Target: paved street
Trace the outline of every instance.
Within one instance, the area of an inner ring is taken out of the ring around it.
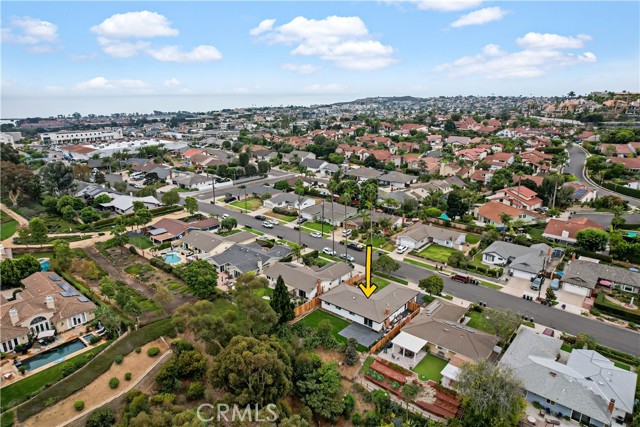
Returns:
[[[461,284],[445,277],[445,292],[456,297],[474,302],[481,301],[486,302],[489,307],[509,308],[523,315],[533,318],[537,322],[556,329],[562,330],[574,335],[580,332],[584,332],[594,336],[602,344],[640,357],[640,334],[607,324],[533,302],[526,301],[521,298],[503,293],[486,287]],[[263,232],[268,231],[262,227],[262,221],[257,220],[252,216],[236,212],[219,205],[213,205],[208,201],[199,203],[201,211],[220,215],[226,213],[235,217],[240,225],[248,225]],[[421,279],[431,274],[431,272],[411,264],[400,262],[401,268],[393,275],[416,283]],[[301,243],[313,249],[322,250],[323,247],[332,247],[332,239],[314,238],[307,233],[301,232]],[[279,225],[269,231],[270,234],[281,236],[285,239],[294,242],[298,242],[298,231],[283,225]],[[364,265],[364,252],[353,251],[349,250],[349,254],[355,256],[355,263]],[[336,232],[335,241],[335,248],[340,254],[345,247],[337,243],[341,237]]]

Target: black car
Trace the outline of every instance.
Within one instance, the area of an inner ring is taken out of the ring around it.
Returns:
[[[224,202],[227,203],[228,203],[232,202],[236,200],[236,197],[234,196],[228,196],[224,198]]]
[[[298,224],[301,224],[307,221],[307,219],[302,217],[299,217],[297,221]]]
[[[266,217],[264,215],[260,215],[260,214],[255,216],[255,219],[262,221],[266,220]]]

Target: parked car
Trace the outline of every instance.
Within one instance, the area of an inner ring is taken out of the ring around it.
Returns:
[[[273,225],[279,225],[279,221],[275,219],[271,219],[267,222],[269,222]]]
[[[309,221],[306,218],[300,217],[297,219],[297,223],[300,224],[305,223],[303,222]]]
[[[322,249],[322,252],[328,255],[336,256],[336,252],[330,248],[326,247]]]
[[[457,275],[451,276],[452,280],[457,281],[463,283],[471,283],[471,281],[472,279],[468,276],[463,275],[459,274],[455,274]]]
[[[542,283],[542,278],[540,277],[536,277],[533,281],[531,285],[530,284],[530,289],[537,291],[538,291],[541,289]]]
[[[317,231],[312,233],[311,232],[311,236],[315,238],[320,238],[322,237],[322,233],[321,233]]]
[[[231,215],[227,214],[222,214],[221,217],[223,219],[225,219],[229,217]]]
[[[346,237],[347,236],[351,235],[352,231],[351,229],[346,229],[342,231],[342,236]]]
[[[256,219],[260,221],[265,221],[266,219],[267,218],[263,215],[259,214],[255,216]]]
[[[560,287],[560,280],[556,278],[552,280],[549,286],[554,291],[559,289]]]
[[[298,230],[300,229],[300,225],[298,224],[294,224],[293,228],[294,230]]]
[[[408,250],[408,247],[406,246],[399,246],[397,249],[397,253],[400,254],[402,254]]]
[[[356,259],[354,257],[345,253],[340,255],[340,258],[348,260],[350,262],[352,262]]]
[[[224,202],[227,203],[228,203],[232,202],[236,200],[236,197],[232,196],[228,196],[224,198]]]
[[[347,244],[347,246],[350,250],[351,249],[358,251],[363,251],[364,249],[364,245],[360,243],[352,242],[351,242]]]
[[[273,226],[270,222],[266,221],[262,223],[262,226],[266,228],[271,229],[273,228]]]

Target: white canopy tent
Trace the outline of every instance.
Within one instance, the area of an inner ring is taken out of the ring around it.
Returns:
[[[39,333],[37,337],[37,339],[40,339],[54,336],[55,334],[55,330],[51,329],[50,330],[46,330]]]
[[[411,357],[415,365],[415,357],[418,352],[429,342],[427,341],[402,331],[391,341],[393,346],[392,353],[395,352],[395,347],[397,346],[401,349],[399,353],[400,353],[405,357]],[[407,355],[407,351],[411,352],[413,354]]]

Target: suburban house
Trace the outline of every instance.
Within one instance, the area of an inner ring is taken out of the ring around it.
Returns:
[[[406,246],[412,250],[421,248],[427,244],[432,243],[450,248],[463,250],[466,238],[466,233],[453,229],[449,229],[436,227],[430,224],[429,225],[418,223],[406,230],[396,236],[396,246]]]
[[[174,175],[172,183],[177,185],[182,188],[190,189],[195,191],[210,188],[212,184],[213,177],[208,175],[191,173],[192,172],[183,172],[178,175]]]
[[[509,166],[513,164],[515,160],[514,155],[510,153],[499,152],[490,155],[486,157],[483,161],[489,164],[491,170],[498,170]]]
[[[361,183],[366,181],[370,179],[376,179],[384,173],[375,169],[363,167],[359,167],[361,168],[356,168],[345,171],[345,176],[356,179],[356,182]]]
[[[570,261],[565,269],[564,274],[561,280],[563,289],[569,292],[590,297],[594,289],[598,286],[606,288],[620,289],[626,292],[635,293],[640,293],[640,273],[623,268],[598,263],[581,259]]]
[[[139,197],[124,195],[109,194],[112,200],[106,203],[100,205],[102,208],[109,209],[120,215],[133,213],[133,203],[137,201],[143,203],[147,209],[153,209],[164,205],[153,196]]]
[[[409,310],[408,306],[410,301],[415,301],[419,291],[403,286],[392,283],[372,294],[370,298],[366,298],[358,287],[342,284],[323,294],[318,297],[321,301],[321,308],[351,321],[365,326],[374,331],[379,332],[389,328],[395,320],[404,318],[405,313]]]
[[[425,308],[421,309],[420,313],[404,326],[398,336],[392,340],[392,355],[398,347],[398,353],[405,357],[414,357],[424,349],[436,356],[455,363],[445,369],[449,375],[442,378],[448,380],[447,387],[451,387],[455,382],[461,364],[470,363],[482,359],[495,360],[502,350],[496,346],[499,340],[496,336],[471,328],[462,325],[461,321],[465,318],[466,308],[436,299]]]
[[[306,219],[312,221],[320,221],[322,220],[335,226],[339,226],[341,224],[347,219],[355,217],[357,214],[357,209],[350,206],[346,206],[346,216],[345,213],[345,205],[342,204],[323,201],[323,202],[304,208],[301,212],[301,216]]]
[[[309,300],[334,288],[352,277],[353,271],[346,263],[340,262],[329,263],[322,267],[314,269],[295,263],[287,263],[279,262],[270,266],[264,273],[269,281],[270,286],[274,287],[279,276],[282,276],[285,284],[291,293],[296,297]]]
[[[248,272],[256,272],[261,273],[263,269],[280,259],[286,256],[290,253],[289,247],[284,245],[276,245],[272,248],[264,248],[254,242],[249,244],[235,244],[230,247],[220,254],[209,257],[207,260],[218,268],[220,272],[225,272],[235,277]]]
[[[505,227],[502,222],[501,215],[503,213],[507,214],[513,220],[522,220],[525,224],[529,224],[546,220],[545,216],[532,211],[517,208],[495,201],[489,201],[476,209],[477,221],[482,224],[491,224],[500,227]]]
[[[541,208],[544,201],[538,197],[536,192],[524,186],[514,186],[516,187],[505,188],[497,191],[492,195],[487,197],[487,200],[492,201],[497,201],[506,205],[530,211]]]
[[[377,178],[378,184],[385,186],[389,186],[393,188],[406,188],[411,184],[417,182],[418,177],[414,175],[410,175],[397,172],[392,172],[385,174],[381,175]]]
[[[574,189],[573,199],[579,203],[588,203],[593,201],[596,199],[597,195],[596,191],[590,188],[583,184],[576,182],[569,182],[562,185],[570,187]]]
[[[282,159],[283,163],[293,163],[297,162],[299,163],[307,159],[316,159],[316,155],[313,153],[304,151],[294,150],[291,153],[282,155]]]
[[[547,244],[536,244],[528,247],[506,242],[499,241],[495,241],[482,252],[482,263],[489,266],[508,266],[509,275],[515,277],[523,278],[531,280],[544,270],[547,265],[551,249]]]
[[[382,212],[374,211],[369,212],[369,218],[367,218],[367,224],[371,220],[375,224],[379,224],[380,220],[386,218],[390,220],[392,227],[398,227],[402,226],[404,222],[404,218],[402,216],[387,214]],[[362,216],[358,216],[349,219],[343,224],[344,228],[351,229],[355,229],[364,228],[365,224],[365,220]]]
[[[601,427],[606,426],[623,425],[625,418],[633,413],[633,408],[637,374],[617,367],[612,361],[595,351],[583,349],[574,349],[570,354],[561,350],[562,343],[559,339],[536,333],[533,329],[522,327],[499,363],[513,370],[515,375],[523,384],[526,400],[530,402],[537,402],[554,415],[560,417],[568,416],[573,420],[584,425]]]
[[[189,231],[186,223],[179,220],[168,218],[162,218],[155,223],[150,225],[145,228],[145,233],[156,245],[164,242],[178,239],[184,236]]]
[[[270,198],[263,201],[263,206],[270,209],[277,208],[295,209],[299,209],[298,203],[300,200],[300,209],[304,209],[314,205],[316,201],[315,199],[303,196],[298,195],[293,193],[282,193],[273,196]]]
[[[299,164],[306,167],[308,171],[312,172],[316,174],[330,175],[338,171],[339,167],[336,165],[323,160],[307,158]]]
[[[567,245],[575,245],[577,233],[581,230],[588,228],[592,228],[601,230],[605,229],[601,225],[585,217],[575,217],[564,220],[554,218],[550,219],[542,235],[542,236],[555,242]]]
[[[636,157],[634,158],[609,158],[608,161],[612,163],[623,164],[625,169],[634,172],[640,172],[640,158]]]
[[[53,272],[36,272],[22,280],[23,289],[10,289],[16,294],[14,299],[6,298],[4,294],[0,296],[0,322],[2,326],[0,338],[2,352],[9,352],[14,350],[16,346],[28,343],[30,334],[35,338],[55,335],[85,324],[94,319],[95,304],[81,294],[72,286]]]
[[[210,256],[215,253],[219,253],[231,246],[233,243],[221,236],[211,232],[195,230],[190,232],[185,236],[180,239],[183,249],[193,251],[198,257]]]

